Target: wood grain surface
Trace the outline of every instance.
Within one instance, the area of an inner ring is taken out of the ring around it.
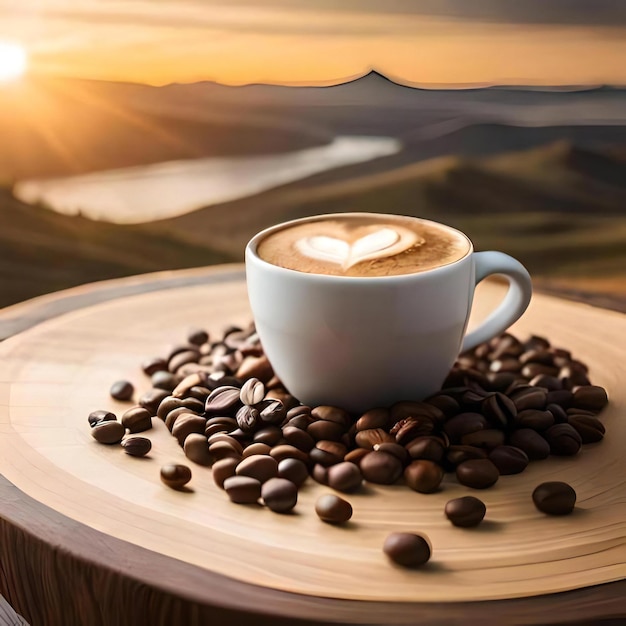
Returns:
[[[605,442],[587,447],[576,459],[554,459],[532,464],[524,474],[501,478],[496,487],[480,494],[489,508],[484,526],[469,531],[453,528],[443,519],[443,506],[448,499],[469,492],[449,478],[440,494],[420,495],[401,487],[372,487],[351,498],[356,514],[346,529],[322,525],[313,512],[314,500],[327,489],[312,483],[302,490],[295,515],[280,516],[258,507],[235,506],[214,486],[208,469],[195,466],[189,494],[168,490],[157,480],[161,463],[185,460],[180,448],[160,422],[147,434],[154,443],[150,458],[140,460],[125,456],[119,447],[100,446],[91,439],[85,416],[94,408],[125,409],[107,396],[111,381],[129,377],[140,390],[148,386],[137,365],[146,356],[164,352],[169,344],[181,341],[190,325],[216,331],[229,322],[246,322],[250,319],[243,281],[229,269],[208,271],[205,283],[123,298],[72,313],[44,323],[0,344],[0,471],[17,489],[5,483],[0,494],[13,493],[14,517],[29,507],[41,508],[75,530],[76,546],[60,528],[58,547],[93,570],[104,565],[84,539],[92,534],[99,546],[111,542],[110,565],[117,576],[147,576],[153,587],[178,599],[186,597],[214,608],[232,603],[232,599],[206,590],[222,585],[241,594],[236,600],[254,600],[253,610],[316,620],[315,606],[321,621],[351,623],[410,623],[419,615],[430,614],[431,624],[448,615],[479,616],[485,608],[524,606],[530,614],[537,608],[546,623],[564,617],[563,607],[579,605],[570,618],[626,616],[621,582],[570,593],[559,592],[623,580],[626,575],[626,457],[621,453],[626,439],[626,394],[622,364],[626,319],[620,315],[539,295],[514,330],[517,334],[541,333],[590,364],[592,380],[608,388],[612,403],[602,416],[608,432]],[[427,532],[433,544],[433,560],[421,571],[408,571],[389,566],[380,549],[387,532],[406,529]],[[533,508],[529,493],[542,480],[568,480],[579,493],[577,512],[566,518],[546,518]],[[40,534],[43,529],[2,520],[3,544]],[[475,319],[482,317],[503,294],[498,284],[481,287],[475,306]],[[179,576],[148,576],[151,557],[157,572],[176,570]],[[477,601],[530,597],[554,593],[543,599],[502,602]],[[545,606],[561,606],[560,615],[546,616]],[[51,543],[39,537],[41,555]],[[264,592],[272,606],[258,606]]]

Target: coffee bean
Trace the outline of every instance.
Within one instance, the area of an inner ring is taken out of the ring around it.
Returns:
[[[570,485],[564,482],[555,481],[542,483],[533,491],[532,498],[535,505],[538,510],[544,513],[552,515],[566,515],[573,511],[576,501],[576,492]]]
[[[555,404],[559,405],[564,408],[568,408],[573,400],[573,394],[571,390],[565,389],[558,390],[554,390],[548,392],[546,400],[547,406],[551,404]]]
[[[523,353],[519,356],[519,360],[522,365],[525,365],[529,363],[538,363],[546,365],[553,365],[554,361],[554,355],[547,350],[541,349],[532,349]]]
[[[107,444],[115,444],[121,441],[125,433],[125,428],[119,421],[105,420],[99,422],[92,427],[91,434],[94,439],[100,443]]]
[[[184,465],[178,464],[167,464],[161,468],[160,473],[161,481],[169,487],[173,489],[180,489],[190,481],[192,476],[190,468]]]
[[[213,463],[214,462],[226,458],[236,458],[237,460],[241,460],[242,456],[241,448],[237,449],[235,445],[237,442],[233,443],[225,441],[218,441],[213,443],[209,443],[209,453]]]
[[[156,388],[152,388],[143,393],[139,398],[138,404],[149,411],[153,415],[157,415],[158,409],[162,401],[170,395],[168,391]]]
[[[363,448],[355,448],[349,452],[345,455],[343,460],[354,463],[360,466],[360,463],[363,457],[367,455],[370,451]]]
[[[261,496],[261,482],[254,478],[246,476],[236,476],[227,477],[223,483],[223,487],[231,501],[238,504],[255,504]]]
[[[300,416],[304,416],[311,417],[312,408],[306,405],[298,405],[288,410],[285,417],[289,420]]]
[[[405,484],[415,491],[422,493],[432,493],[438,490],[444,476],[444,470],[436,463],[429,460],[416,460],[406,467],[404,471]]]
[[[540,374],[530,379],[529,383],[531,386],[540,387],[547,389],[549,393],[554,391],[558,391],[562,390],[562,383],[560,379],[555,376],[551,376],[543,374]]]
[[[200,357],[199,351],[196,349],[192,350],[187,350],[179,352],[168,360],[168,368],[170,372],[175,373],[183,366],[189,363],[197,363]]]
[[[212,461],[206,436],[198,433],[190,433],[184,440],[183,448],[186,458],[199,465],[206,466],[210,465]]]
[[[396,482],[402,474],[403,466],[398,458],[387,453],[372,451],[361,459],[360,468],[364,479],[370,482],[378,484],[392,484]]]
[[[330,487],[339,491],[348,492],[354,491],[360,487],[363,479],[363,476],[358,466],[349,462],[342,462],[328,468],[327,481]]]
[[[356,430],[360,431],[379,428],[385,429],[389,426],[390,416],[389,410],[384,408],[377,409],[373,409],[364,413],[356,422]]]
[[[213,390],[213,389],[202,385],[198,385],[190,388],[187,394],[187,400],[196,399],[200,403],[202,408],[201,411],[203,413],[206,400]]]
[[[287,479],[278,477],[270,479],[261,486],[261,496],[265,504],[270,510],[280,513],[285,513],[292,510],[297,502],[298,491],[296,485]]]
[[[486,513],[486,506],[480,499],[470,496],[465,496],[450,500],[446,503],[444,511],[446,516],[454,526],[467,528],[468,527],[474,527],[481,523]]]
[[[199,346],[208,342],[209,340],[209,335],[207,331],[203,329],[193,329],[188,332],[187,339],[188,343],[193,344]]]
[[[405,445],[412,440],[419,436],[430,435],[435,429],[435,423],[432,417],[424,415],[417,417],[410,416],[400,420],[394,424],[389,433],[394,436],[397,443],[401,445]]]
[[[434,406],[440,410],[444,414],[445,418],[451,417],[461,412],[461,408],[459,402],[451,396],[444,393],[440,393],[425,400],[425,402]]]
[[[314,508],[318,516],[322,521],[333,524],[341,524],[346,522],[351,519],[353,513],[353,509],[350,503],[334,494],[326,494],[319,497]]]
[[[568,423],[556,424],[545,431],[544,436],[550,447],[550,454],[562,456],[570,456],[578,453],[582,445],[582,440],[581,436],[571,424]]]
[[[240,400],[244,405],[253,406],[261,402],[265,396],[265,386],[261,381],[255,378],[249,378],[242,386],[240,392]]]
[[[209,437],[214,434],[221,432],[229,433],[233,431],[237,428],[237,421],[233,418],[222,416],[217,416],[207,420],[205,430],[205,435]]]
[[[171,396],[167,396],[161,401],[157,410],[156,415],[158,418],[164,421],[166,420],[168,414],[172,411],[183,406],[183,400],[179,398],[175,398]]]
[[[530,460],[539,460],[547,458],[550,453],[550,446],[546,440],[540,434],[533,430],[528,428],[523,428],[513,432],[509,438],[509,444],[524,451]]]
[[[515,426],[518,428],[531,428],[535,430],[545,430],[555,423],[554,415],[548,410],[526,409],[519,412],[514,421]]]
[[[500,372],[502,373],[489,372],[487,375],[487,379],[489,383],[494,391],[505,391],[513,383],[517,380],[517,374],[510,372]]]
[[[319,464],[315,464],[312,469],[311,474],[312,478],[317,482],[324,485],[328,484],[328,468],[325,467]]]
[[[505,428],[517,415],[517,411],[515,403],[508,397],[500,392],[496,392],[485,399],[482,403],[481,408],[484,415],[491,423]]]
[[[179,377],[172,373],[167,371],[163,371],[159,370],[151,376],[151,383],[153,387],[165,390],[170,392],[174,390],[178,384],[179,380]]]
[[[486,399],[494,395],[493,393],[484,391],[483,389],[477,389],[469,388],[462,396],[460,400],[462,406],[467,410],[479,410]]]
[[[315,441],[328,440],[338,441],[345,431],[345,427],[339,423],[327,420],[318,419],[318,420],[308,425],[307,432],[312,436]]]
[[[247,476],[257,479],[262,483],[278,475],[278,462],[270,456],[266,455],[252,455],[242,460],[236,468],[236,475]]]
[[[548,339],[544,337],[536,335],[531,335],[523,344],[526,350],[547,350],[551,347],[550,343]]]
[[[367,449],[372,450],[376,444],[379,444],[385,442],[396,442],[396,438],[381,428],[376,428],[372,429],[367,429],[358,431],[355,436],[355,441],[358,446]]]
[[[544,389],[535,387],[530,387],[523,389],[514,391],[510,396],[516,408],[517,413],[524,410],[533,409],[539,410],[544,409],[546,405],[547,393]]]
[[[207,416],[231,414],[237,411],[241,405],[240,398],[240,390],[238,387],[225,385],[217,388],[210,394],[206,401],[205,408],[205,413]]]
[[[198,415],[184,406],[180,406],[179,408],[174,409],[168,413],[165,419],[165,424],[170,432],[173,430],[175,424],[179,417],[185,416],[189,415],[198,417]]]
[[[240,460],[230,457],[232,458],[224,458],[217,461],[212,465],[212,475],[215,483],[220,489],[224,489],[224,481],[230,477],[235,476],[235,470]]]
[[[272,447],[264,443],[256,442],[250,444],[245,447],[242,454],[243,458],[246,458],[253,455],[269,455]]]
[[[472,488],[479,489],[484,489],[493,486],[497,481],[499,477],[499,473],[497,467],[488,459],[467,460],[456,467],[456,476],[459,483]]]
[[[262,443],[266,444],[270,446],[275,446],[282,438],[282,433],[279,427],[272,426],[265,426],[254,433],[253,438],[254,442]]]
[[[508,475],[520,473],[528,466],[529,459],[526,453],[522,450],[513,446],[505,445],[500,445],[489,452],[489,459],[497,468],[500,475]]]
[[[573,414],[573,415],[568,416],[568,423],[577,431],[581,438],[583,444],[594,443],[602,440],[605,432],[605,427],[597,418],[589,416]]]
[[[401,462],[404,467],[412,460],[406,448],[396,443],[386,442],[374,445],[374,451],[387,453],[397,457]]]
[[[562,383],[563,387],[570,390],[577,386],[587,386],[591,384],[585,372],[571,365],[566,365],[559,370],[558,376]]]
[[[430,543],[424,535],[395,532],[387,536],[382,549],[390,560],[399,565],[406,567],[414,567],[423,565],[430,559],[431,553]]]
[[[282,431],[283,436],[288,443],[289,444],[305,452],[309,452],[315,446],[315,442],[309,433],[304,430],[291,426],[285,426]]]
[[[443,443],[437,438],[429,436],[422,436],[411,441],[406,445],[406,449],[412,459],[420,459],[431,460],[440,463],[444,458],[446,450]]]
[[[522,367],[521,372],[522,375],[529,380],[534,378],[539,375],[555,376],[558,374],[560,375],[559,368],[550,365],[546,365],[538,363],[530,363]]]
[[[287,408],[283,401],[270,398],[268,394],[265,400],[259,402],[256,408],[259,410],[259,416],[263,425],[263,426],[273,424],[278,425],[282,424],[283,421],[287,412]]]
[[[129,381],[121,380],[114,383],[113,384],[110,389],[110,395],[115,399],[121,401],[127,401],[131,399],[134,392],[134,386]]]
[[[193,433],[201,434],[204,439],[206,439],[204,433],[206,426],[206,421],[203,417],[190,413],[179,415],[172,428],[172,434],[178,441],[179,445],[183,446],[188,436]]]
[[[142,363],[141,367],[144,373],[148,376],[152,376],[155,372],[160,371],[167,371],[167,363],[165,359],[158,357],[154,357],[148,359]]]
[[[466,434],[461,439],[462,445],[468,445],[490,450],[496,447],[504,444],[505,439],[505,435],[502,430],[494,429],[486,429]]]
[[[88,420],[89,424],[92,428],[98,424],[102,422],[109,421],[116,421],[117,419],[116,415],[108,411],[104,410],[97,410],[89,413]]]
[[[487,420],[482,414],[471,412],[466,412],[458,415],[446,421],[443,427],[444,431],[449,437],[451,442],[455,443],[459,443],[461,439],[464,435],[490,427]]]
[[[568,419],[568,415],[565,409],[561,406],[557,404],[552,403],[547,405],[547,409],[553,417],[555,423],[565,423]]]
[[[300,414],[288,420],[285,425],[307,431],[309,425],[313,423],[314,421],[310,414]]]
[[[460,445],[451,445],[446,452],[446,461],[454,468],[465,461],[473,459],[482,459],[487,458],[487,452],[484,450],[474,446]]]
[[[188,397],[183,399],[182,406],[197,414],[204,414],[204,402],[192,397]]]
[[[260,419],[260,412],[255,408],[248,405],[244,405],[239,408],[235,416],[238,425],[241,430],[246,433],[250,433],[254,431],[259,423]]]
[[[309,455],[312,461],[327,467],[342,462],[347,450],[346,446],[338,442],[322,440],[317,442],[314,448],[310,450]]]
[[[520,371],[522,366],[518,360],[514,358],[508,357],[510,358],[495,359],[491,362],[490,371],[496,373],[516,373]]]
[[[168,362],[174,357],[184,352],[195,352],[199,354],[199,350],[198,346],[187,343],[172,346],[169,351],[166,359]]]
[[[149,439],[142,437],[130,437],[121,441],[121,444],[127,454],[136,457],[144,457],[151,449],[152,445]]]
[[[308,477],[308,470],[305,464],[300,460],[291,458],[287,458],[278,463],[278,476],[286,479],[292,482],[298,487],[304,483]]]
[[[344,410],[338,407],[321,405],[312,409],[311,414],[315,419],[333,422],[340,425],[345,431],[351,425],[352,421],[349,414]]]
[[[152,429],[151,413],[146,409],[139,406],[135,406],[128,410],[122,415],[121,422],[124,427],[129,430],[130,433],[137,433]]]
[[[269,381],[274,375],[272,368],[266,356],[257,357],[249,356],[242,361],[235,374],[238,379],[243,380],[254,377],[265,383]]]
[[[269,454],[279,462],[286,458],[295,458],[300,460],[306,464],[310,457],[307,454],[295,447],[287,444],[282,444],[273,447]]]
[[[608,397],[605,389],[599,386],[589,385],[590,386],[576,387],[573,391],[573,398],[571,406],[578,409],[586,409],[598,413],[604,409],[608,403]]]

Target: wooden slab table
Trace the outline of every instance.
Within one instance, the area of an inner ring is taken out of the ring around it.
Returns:
[[[487,520],[476,530],[454,529],[441,515],[446,500],[469,492],[448,477],[440,493],[424,496],[400,487],[372,487],[350,497],[356,514],[346,529],[323,525],[312,512],[315,499],[328,489],[312,483],[301,490],[296,515],[280,516],[258,507],[235,506],[213,484],[209,469],[195,466],[189,494],[168,490],[157,479],[162,462],[186,462],[180,448],[160,422],[147,435],[154,441],[151,457],[140,460],[125,456],[119,447],[100,446],[91,439],[85,416],[96,407],[122,412],[125,405],[109,398],[108,387],[117,378],[129,378],[141,390],[150,386],[138,367],[145,357],[165,352],[167,345],[181,341],[189,327],[202,326],[216,333],[229,322],[249,322],[242,266],[223,266],[107,281],[35,299],[0,312],[0,336],[14,335],[0,345],[0,592],[33,625],[86,626],[240,624],[501,624],[626,623],[626,380],[623,366],[626,316],[538,294],[513,333],[541,333],[590,364],[592,380],[608,388],[612,403],[602,416],[608,433],[603,443],[587,446],[576,459],[552,459],[531,465],[522,475],[503,477],[494,488],[479,494],[488,505]],[[433,544],[433,558],[426,568],[413,572],[390,566],[379,549],[387,533],[400,529],[426,531]],[[529,495],[538,482],[561,479],[570,482],[579,493],[576,513],[565,518],[548,518],[534,510]],[[480,287],[472,319],[480,319],[502,295],[502,286],[490,283]]]

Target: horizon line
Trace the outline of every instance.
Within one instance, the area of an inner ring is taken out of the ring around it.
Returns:
[[[157,88],[173,86],[189,86],[205,83],[209,83],[233,89],[251,87],[274,87],[299,88],[306,87],[322,89],[355,83],[370,76],[375,75],[395,86],[408,89],[430,91],[466,91],[499,88],[523,91],[570,92],[594,91],[603,88],[621,90],[626,89],[626,84],[612,83],[593,83],[571,84],[536,83],[504,80],[496,82],[472,82],[444,83],[410,81],[383,72],[372,66],[360,73],[347,76],[312,82],[306,81],[266,82],[262,79],[245,83],[231,83],[223,82],[214,78],[200,78],[196,80],[184,81],[172,81],[161,83],[156,82],[118,79],[96,78],[86,76],[57,74],[45,72],[31,72],[14,82],[19,83],[28,81],[29,77],[68,80],[80,80],[107,83],[114,83],[147,86]]]

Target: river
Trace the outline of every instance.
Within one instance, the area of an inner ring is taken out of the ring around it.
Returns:
[[[354,136],[339,136],[327,145],[287,153],[244,157],[217,157],[174,161],[67,177],[18,181],[14,187],[14,194],[18,199],[31,204],[40,203],[57,212],[70,215],[81,214],[92,219],[124,224],[142,223],[184,214],[196,209],[245,197],[328,170],[397,153],[402,147],[398,140],[388,137]]]

